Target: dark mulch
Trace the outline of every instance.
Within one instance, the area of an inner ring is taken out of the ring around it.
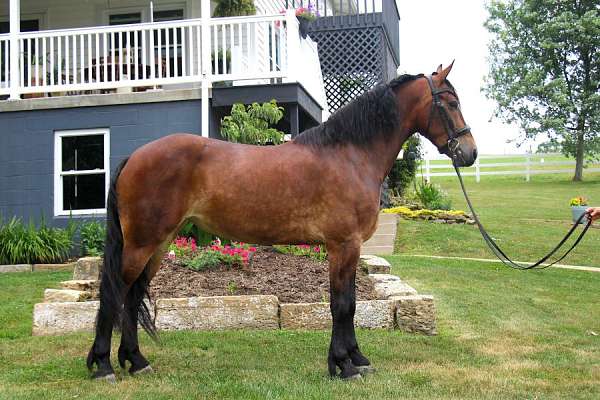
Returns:
[[[245,295],[276,295],[281,302],[292,303],[329,301],[329,287],[328,264],[306,257],[282,254],[269,247],[261,247],[254,255],[250,265],[243,267],[227,267],[223,266],[203,271],[195,271],[180,265],[175,261],[165,259],[161,268],[150,284],[150,293],[152,298],[172,298],[202,296]],[[356,287],[357,300],[371,300],[376,298],[374,292],[372,283],[362,269],[357,268]]]

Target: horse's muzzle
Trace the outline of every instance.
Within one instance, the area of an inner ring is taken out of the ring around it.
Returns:
[[[472,141],[463,141],[459,139],[459,144],[453,148],[450,148],[447,155],[453,160],[453,165],[460,167],[468,167],[472,166],[475,162],[477,158],[478,154],[477,148]]]

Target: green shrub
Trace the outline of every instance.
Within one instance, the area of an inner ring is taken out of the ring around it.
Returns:
[[[21,219],[14,217],[5,224],[0,218],[0,264],[24,264],[47,263],[55,263],[64,261],[68,257],[73,244],[73,236],[75,229],[75,225],[70,223],[66,229],[47,227],[43,219],[38,228],[31,220],[27,225],[23,223]]]
[[[98,221],[90,221],[83,224],[80,229],[80,233],[82,248],[84,255],[95,256],[99,256],[103,254],[106,235],[106,227],[105,223]]]
[[[275,100],[271,100],[270,102],[261,104],[255,103],[246,107],[242,104],[238,103],[232,106],[231,115],[223,118],[221,122],[221,135],[231,142],[259,145],[271,143],[276,144],[282,143],[284,134],[280,131],[270,126],[278,123],[283,116],[283,108],[278,106]]]
[[[416,185],[415,190],[415,194],[424,208],[432,210],[451,210],[451,201],[446,193],[438,186],[429,182],[424,181]]]
[[[207,250],[199,252],[194,256],[190,258],[184,260],[184,265],[189,268],[197,271],[216,267],[220,265],[223,260],[220,253],[216,251]]]
[[[414,180],[418,165],[421,158],[421,145],[419,137],[415,135],[413,135],[404,143],[403,148],[404,153],[402,158],[395,161],[388,176],[389,182],[389,188],[395,196],[405,197],[407,193],[407,189]]]
[[[327,260],[327,252],[325,246],[319,245],[312,246],[305,244],[301,244],[299,245],[277,245],[273,246],[277,251],[283,254],[288,254],[300,256],[305,256],[321,261]]]
[[[177,236],[180,237],[193,238],[195,242],[198,246],[205,246],[211,244],[211,242],[215,240],[216,236],[201,229],[191,222],[186,222],[182,227],[179,232]]]

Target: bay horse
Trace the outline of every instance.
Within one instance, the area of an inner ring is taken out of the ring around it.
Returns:
[[[325,123],[304,132],[285,144],[263,147],[231,143],[190,134],[170,135],[142,146],[118,167],[111,182],[107,203],[107,232],[95,340],[87,358],[87,365],[91,372],[97,364],[93,378],[116,381],[110,360],[111,338],[114,326],[120,326],[122,334],[117,360],[123,369],[129,361],[131,375],[152,370],[138,346],[138,322],[152,337],[157,334],[145,301],[149,283],[160,267],[165,251],[183,224],[191,220],[200,228],[217,236],[255,244],[325,244],[328,252],[330,287],[330,306],[333,323],[328,359],[328,370],[331,377],[355,378],[372,370],[370,362],[360,351],[354,329],[355,297],[355,276],[361,245],[375,232],[379,209],[380,189],[406,139],[416,132],[421,133],[459,166],[471,166],[477,157],[475,142],[463,118],[456,92],[447,79],[453,64],[444,69],[440,66],[432,75],[402,75],[367,92],[337,111]]]

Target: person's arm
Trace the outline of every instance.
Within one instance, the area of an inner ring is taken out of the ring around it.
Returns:
[[[594,221],[600,218],[600,207],[591,207],[586,210],[587,217],[592,221]]]

